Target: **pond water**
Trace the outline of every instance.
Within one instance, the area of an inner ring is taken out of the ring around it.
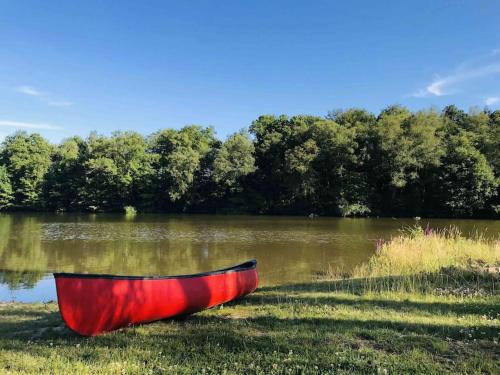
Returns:
[[[13,301],[26,302],[56,300],[53,272],[104,273],[131,275],[165,275],[201,272],[229,266],[253,258],[257,258],[261,285],[287,284],[308,281],[332,268],[349,269],[368,260],[375,250],[375,244],[379,238],[388,239],[402,228],[416,224],[414,219],[365,219],[250,216],[186,215],[164,215],[148,214],[127,218],[123,215],[26,214],[0,214],[0,301]],[[439,228],[455,225],[467,235],[482,230],[492,237],[500,234],[500,221],[421,219],[419,224]]]

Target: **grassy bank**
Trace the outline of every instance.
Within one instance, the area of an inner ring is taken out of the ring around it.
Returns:
[[[395,275],[402,275],[407,276],[419,273],[434,273],[445,267],[453,267],[465,269],[476,266],[480,270],[487,271],[487,267],[495,267],[496,263],[500,261],[500,237],[495,239],[487,238],[480,232],[471,237],[464,237],[458,229],[454,227],[436,231],[429,228],[423,229],[418,226],[404,230],[399,236],[387,241],[378,241],[377,246],[377,255],[371,258],[368,264],[357,267],[353,272],[354,277],[375,277]]]
[[[304,284],[262,288],[244,300],[232,303],[182,319],[165,321],[129,328],[92,338],[83,338],[67,330],[59,316],[56,304],[0,304],[0,373],[100,373],[104,374],[191,373],[257,373],[261,374],[304,373],[396,373],[499,373],[500,300],[498,275],[486,267],[486,260],[480,261],[471,256],[462,263],[441,265],[435,269],[407,273],[404,269],[374,276],[368,272],[381,271],[382,260],[402,238],[381,246],[377,255],[381,263],[374,259],[367,268],[359,269],[347,279],[318,281]],[[451,237],[433,233],[436,238],[403,236],[412,242],[432,240],[441,245]],[[484,241],[486,252],[495,251],[496,243]],[[460,236],[455,236],[455,241],[463,241]],[[489,258],[493,264],[499,259]]]
[[[376,255],[371,258],[368,263],[360,265],[350,272],[345,273],[338,269],[332,268],[328,274],[328,278],[333,280],[344,279],[343,289],[347,288],[353,292],[410,292],[420,294],[434,293],[462,295],[481,294],[490,289],[494,292],[499,285],[500,265],[500,238],[487,238],[480,233],[470,237],[464,237],[457,228],[452,227],[447,229],[436,231],[429,228],[424,229],[418,226],[404,230],[400,235],[388,241],[380,240],[377,244]]]

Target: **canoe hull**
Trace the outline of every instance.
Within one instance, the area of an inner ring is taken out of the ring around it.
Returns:
[[[167,277],[134,277],[103,275],[54,274],[55,278],[60,312],[63,319],[69,328],[84,336],[91,336],[134,324],[144,323],[181,315],[194,313],[244,296],[254,291],[258,285],[258,276],[255,260],[227,269],[203,274]]]

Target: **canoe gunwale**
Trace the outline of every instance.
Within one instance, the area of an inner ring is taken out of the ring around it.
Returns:
[[[229,273],[246,271],[255,269],[257,265],[256,259],[252,259],[243,263],[226,268],[217,270],[192,274],[180,275],[158,276],[144,276],[124,275],[102,274],[74,273],[53,273],[54,278],[77,278],[100,279],[136,280],[154,280],[177,279],[196,278],[209,276]]]

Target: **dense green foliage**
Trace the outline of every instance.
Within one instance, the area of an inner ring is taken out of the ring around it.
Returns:
[[[15,204],[28,208],[39,207],[44,204],[44,200],[40,199],[43,188],[44,179],[51,164],[51,156],[53,152],[53,148],[47,141],[37,134],[33,134],[29,135],[23,132],[19,132],[12,136],[8,136],[3,143],[0,160],[1,165],[7,170],[7,175],[13,188],[13,200]]]
[[[236,133],[223,142],[216,138],[212,129],[191,125],[178,130],[164,129],[146,137],[134,132],[115,132],[109,138],[92,133],[86,140],[76,137],[68,139],[53,147],[39,135],[20,132],[6,138],[0,149],[0,209],[23,209],[83,211],[122,211],[125,206],[135,207],[140,211],[189,212],[246,212],[280,214],[439,216],[496,216],[500,214],[500,111],[474,110],[466,113],[454,106],[448,106],[441,113],[434,110],[412,112],[402,106],[389,106],[377,116],[362,109],[336,110],[324,117],[310,116],[261,116],[250,125],[250,135],[244,131]]]
[[[9,207],[13,199],[13,193],[12,188],[8,174],[4,165],[0,165],[0,209],[4,209]]]

